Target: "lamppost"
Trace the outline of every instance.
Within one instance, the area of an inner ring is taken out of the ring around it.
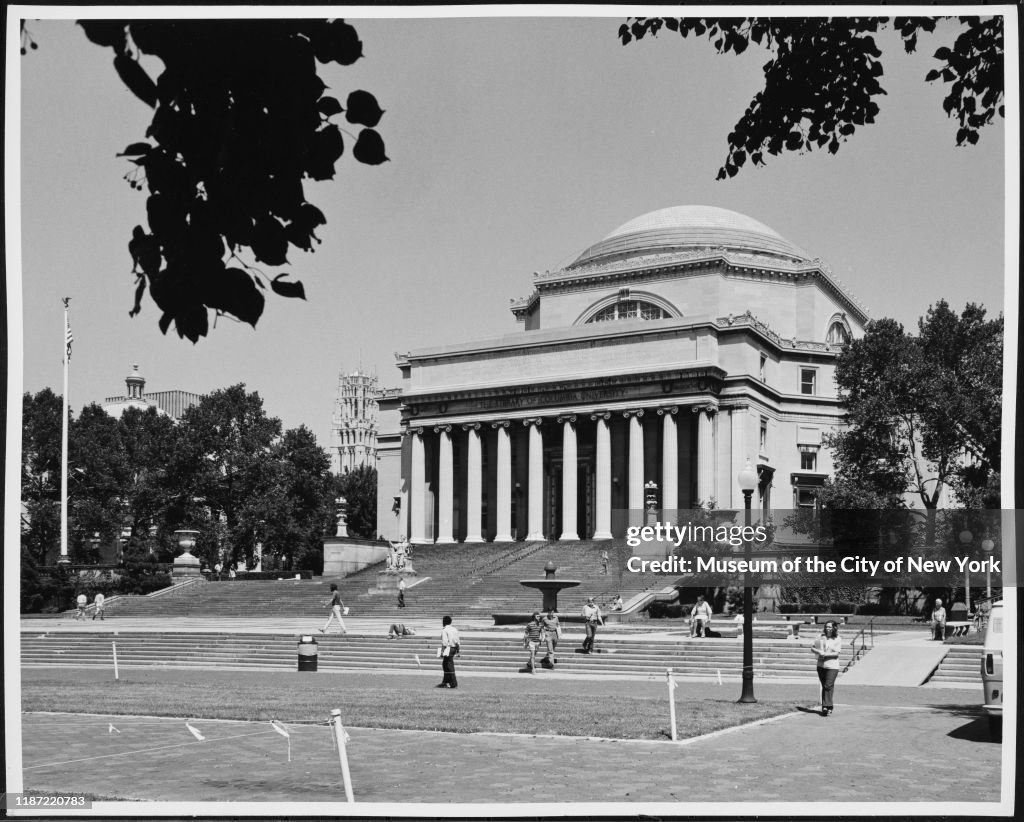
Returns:
[[[986,562],[986,596],[989,601],[989,607],[991,607],[992,592],[991,581],[991,562]],[[984,538],[981,543],[981,547],[985,554],[987,559],[990,559],[995,547],[994,541],[990,538]]]
[[[965,605],[968,615],[970,612],[970,582],[969,563],[965,563],[964,569],[965,577]],[[958,538],[961,544],[968,547],[973,541],[973,533],[966,529],[961,531]]]
[[[753,604],[750,569],[752,558],[752,542],[747,538],[744,542],[744,554],[747,569],[744,573],[744,609],[742,687],[739,703],[755,703],[753,683]],[[757,475],[748,458],[744,467],[738,475],[738,483],[744,497],[745,525],[748,529],[751,524],[751,496],[757,485]]]

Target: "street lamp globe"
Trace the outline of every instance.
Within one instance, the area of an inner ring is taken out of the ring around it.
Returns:
[[[970,530],[964,529],[958,536],[959,542],[964,545],[969,545],[973,540],[973,535]]]
[[[757,474],[748,457],[745,465],[738,475],[738,483],[741,490],[745,495],[750,494],[757,488]]]

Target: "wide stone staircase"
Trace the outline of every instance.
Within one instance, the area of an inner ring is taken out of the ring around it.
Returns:
[[[625,561],[631,553],[627,547],[585,541],[568,543],[538,542],[492,545],[416,546],[413,561],[417,576],[406,592],[406,607],[399,610],[395,593],[376,591],[377,576],[384,564],[377,564],[336,581],[352,617],[412,620],[450,614],[455,618],[486,618],[497,612],[528,612],[540,607],[541,592],[520,585],[519,579],[544,577],[544,566],[550,561],[557,566],[556,579],[578,579],[582,584],[559,593],[559,612],[566,615],[579,614],[588,596],[594,596],[601,605],[609,602],[618,593],[627,604],[637,594],[670,586],[674,577],[649,573],[635,574],[625,570]],[[197,583],[180,595],[153,597],[119,597],[109,601],[108,608],[119,616],[299,617],[324,618],[331,577],[311,580],[243,580]],[[609,572],[602,574],[600,556],[602,550],[610,551]]]
[[[948,652],[927,682],[935,684],[972,683],[981,687],[981,662],[984,650],[980,646],[960,645],[951,645]]]
[[[23,666],[113,667],[114,642],[119,667],[270,669],[293,670],[297,669],[297,639],[295,635],[210,633],[194,634],[120,631],[115,635],[108,632],[47,633],[36,630],[21,633],[21,660]],[[668,666],[679,676],[737,677],[741,670],[742,643],[735,640],[691,639],[682,635],[677,642],[635,636],[616,638],[599,634],[597,653],[586,655],[575,652],[583,638],[582,630],[567,631],[558,649],[557,672],[586,675],[663,675]],[[319,671],[381,670],[408,671],[437,667],[437,636],[417,636],[398,639],[350,634],[346,636],[316,636]],[[463,637],[458,668],[464,671],[513,672],[524,668],[526,657],[519,632],[491,631]],[[755,677],[767,679],[793,678],[817,681],[808,641],[754,638]],[[843,665],[850,652],[844,648]]]

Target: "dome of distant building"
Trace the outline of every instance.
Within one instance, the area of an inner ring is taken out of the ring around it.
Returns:
[[[727,209],[701,205],[683,205],[653,211],[630,220],[584,251],[569,267],[635,256],[705,248],[721,248],[795,261],[807,261],[811,259],[807,253],[764,224],[750,217]]]

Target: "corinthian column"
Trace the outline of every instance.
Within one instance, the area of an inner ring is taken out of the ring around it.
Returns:
[[[611,449],[609,424],[610,412],[601,412],[590,417],[596,422],[595,495],[595,531],[593,539],[598,540],[612,539],[611,529]]]
[[[480,427],[479,423],[465,424],[463,428],[467,431],[467,489],[466,498],[467,520],[467,533],[465,539],[466,543],[476,543],[483,542],[482,531],[482,460],[481,445],[479,431]]]
[[[678,455],[677,428],[675,416],[678,411],[678,407],[674,406],[669,408],[659,409],[658,414],[663,416],[662,490],[662,501],[663,519],[667,520],[670,515],[664,512],[673,512],[678,510]]]
[[[543,527],[543,442],[540,427],[542,418],[532,418],[522,422],[529,428],[528,485],[528,528],[527,541],[539,541],[544,540]]]
[[[453,450],[450,425],[436,426],[433,431],[439,435],[438,508],[438,534],[435,542],[442,544],[450,544],[455,542],[452,523],[454,510],[454,481]]]
[[[576,415],[566,415],[558,418],[563,424],[562,521],[562,531],[560,539],[564,541],[578,540],[577,507],[577,442],[575,426]]]
[[[425,460],[424,445],[422,437],[423,432],[421,428],[409,428],[409,434],[411,438],[411,470],[409,496],[410,524],[410,542],[418,544],[426,543],[425,532]]]
[[[511,485],[511,451],[509,433],[509,421],[500,421],[491,424],[497,431],[497,463],[496,470],[497,488],[496,529],[495,542],[512,542],[511,529],[511,504],[512,500]]]

